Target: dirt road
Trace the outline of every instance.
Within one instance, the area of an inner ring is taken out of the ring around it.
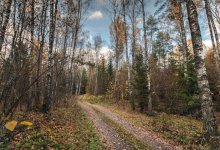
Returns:
[[[99,132],[104,141],[106,142],[108,149],[115,149],[120,150],[127,149],[125,150],[134,149],[134,147],[133,146],[128,144],[125,139],[121,138],[118,133],[99,116],[95,111],[95,110],[99,112],[103,115],[104,115],[111,120],[116,123],[129,133],[135,138],[139,140],[143,143],[150,146],[152,148],[150,149],[161,150],[178,150],[182,149],[182,148],[169,144],[167,141],[155,134],[149,131],[147,131],[139,127],[133,125],[121,118],[119,115],[112,112],[106,108],[101,106],[92,104],[85,102],[79,101],[78,103],[81,108],[86,112],[89,118],[93,121],[94,125]],[[145,148],[148,149],[150,148]]]

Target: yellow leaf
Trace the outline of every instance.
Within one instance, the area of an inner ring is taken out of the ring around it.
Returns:
[[[34,124],[32,123],[27,121],[23,121],[19,123],[22,125],[31,126]]]
[[[17,121],[13,120],[11,121],[10,121],[5,124],[5,128],[11,131],[13,131],[15,128],[17,124]]]

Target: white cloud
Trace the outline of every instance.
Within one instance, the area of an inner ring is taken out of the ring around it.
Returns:
[[[102,47],[100,51],[100,55],[105,57],[105,59],[107,59],[113,55],[113,50],[105,46],[103,47]]]
[[[102,19],[103,17],[103,15],[101,11],[96,11],[92,13],[89,17],[89,19],[93,20],[94,19]]]
[[[212,43],[211,40],[204,40],[203,43],[206,47],[211,48],[212,47]]]

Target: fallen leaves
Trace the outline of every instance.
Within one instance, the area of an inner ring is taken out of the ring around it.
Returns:
[[[17,121],[13,120],[11,121],[10,121],[5,124],[5,128],[9,130],[10,131],[14,131],[15,128],[17,124]]]
[[[16,127],[18,123],[16,120],[11,120],[13,121],[10,121],[5,124],[5,128],[10,131],[12,132],[12,130],[13,132]],[[22,121],[21,120],[20,125],[31,126],[34,124],[31,122],[26,121]]]
[[[23,121],[19,123],[22,125],[31,126],[34,124],[32,122],[24,121]]]

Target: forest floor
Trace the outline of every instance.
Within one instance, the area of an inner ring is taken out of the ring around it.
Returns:
[[[75,150],[100,150],[105,149],[104,143],[100,140],[98,132],[95,129],[92,122],[88,119],[86,114],[84,112],[76,103],[75,99],[73,98],[68,101],[68,104],[63,105],[52,109],[49,114],[38,112],[17,112],[13,119],[19,122],[24,121],[29,121],[34,124],[30,127],[25,127],[18,124],[14,130],[15,131],[9,131],[5,129],[0,128],[0,150],[31,150],[29,149],[37,150],[41,149],[46,150],[67,150],[71,149]]]
[[[216,148],[211,148],[210,145],[205,142],[203,134],[201,121],[188,117],[159,113],[154,116],[150,116],[131,110],[128,102],[121,102],[117,103],[105,97],[99,96],[83,95],[78,97],[72,98],[61,106],[53,108],[49,114],[38,112],[17,112],[13,118],[15,120],[19,122],[13,132],[6,130],[2,124],[0,127],[0,149],[50,149],[63,149],[86,150],[100,150],[105,149],[128,150],[138,149],[143,150],[157,149],[166,150],[190,149],[197,150],[213,150]],[[22,121],[29,121],[33,123],[33,126],[25,127],[18,124]]]

